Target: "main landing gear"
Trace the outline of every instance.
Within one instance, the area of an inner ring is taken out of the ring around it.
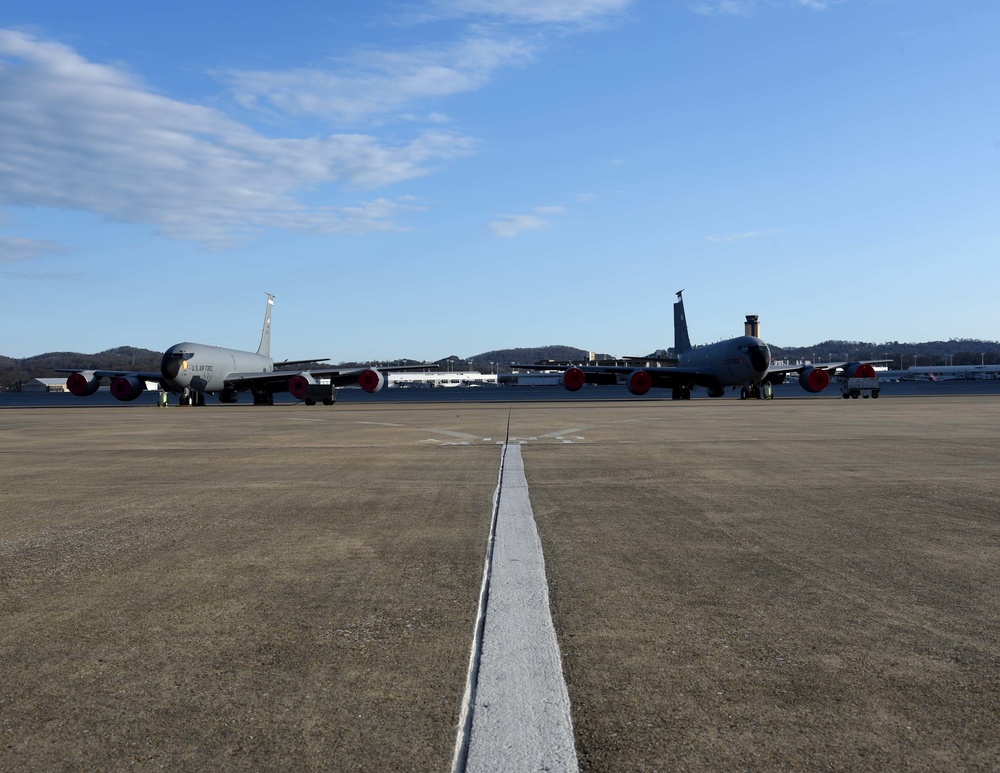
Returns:
[[[183,406],[202,406],[206,405],[204,392],[200,392],[185,390],[180,396],[178,405]]]
[[[773,395],[772,388],[770,383],[766,383],[762,385],[755,384],[749,387],[741,387],[740,398],[743,400],[748,399],[773,399]]]
[[[671,398],[674,400],[691,400],[691,389],[687,387],[681,387],[679,388],[673,388],[671,392]]]
[[[253,405],[257,406],[260,405],[274,405],[274,400],[273,393],[260,391],[253,391]]]

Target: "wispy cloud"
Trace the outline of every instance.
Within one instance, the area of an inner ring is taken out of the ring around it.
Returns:
[[[32,260],[42,256],[68,251],[65,246],[46,241],[0,236],[0,265],[9,265],[20,262]]]
[[[769,7],[800,7],[818,11],[827,10],[830,6],[845,1],[843,0],[697,0],[688,4],[689,9],[698,14],[709,16],[737,16],[748,17],[752,15],[761,4]]]
[[[331,122],[354,125],[386,116],[396,116],[414,105],[476,90],[488,83],[499,68],[526,65],[538,51],[535,43],[512,37],[501,39],[478,36],[445,45],[401,51],[364,50],[322,68],[281,71],[229,71],[218,75],[232,90],[237,101],[245,107],[268,109],[295,116],[319,116]],[[427,120],[441,123],[441,113],[430,113]]]
[[[740,232],[727,234],[711,235],[704,237],[705,241],[720,243],[729,243],[754,239],[764,238],[776,233],[781,229],[767,229],[763,230]]]
[[[632,0],[434,0],[430,6],[440,14],[454,16],[476,16],[500,18],[509,21],[527,23],[589,24],[623,12],[632,4]]]
[[[389,142],[367,134],[340,134],[302,139],[265,137],[216,110],[157,95],[122,68],[88,61],[70,47],[16,31],[0,30],[0,204],[62,208],[95,212],[117,221],[149,224],[166,236],[224,247],[263,228],[282,228],[333,233],[393,229],[392,216],[399,205],[383,198],[350,206],[315,207],[304,204],[300,197],[332,183],[349,190],[374,188],[423,176],[436,164],[472,152],[476,143],[468,137],[438,129],[425,131],[406,141]]]
[[[756,0],[701,0],[703,1],[690,3],[689,8],[697,14],[709,16],[750,16],[756,6]]]
[[[507,214],[498,216],[498,219],[488,223],[488,227],[495,235],[506,238],[519,237],[523,232],[543,229],[551,226],[551,220],[547,219],[541,215],[557,215],[566,213],[565,207],[557,205],[535,207],[532,214]]]
[[[55,272],[4,271],[3,270],[2,275],[9,280],[24,281],[59,281],[76,280],[86,276],[85,272],[73,272],[69,271]]]
[[[623,13],[634,0],[437,0],[403,16],[412,24],[447,18],[469,23],[456,40],[404,50],[361,49],[317,67],[282,71],[229,70],[216,75],[232,89],[235,99],[244,107],[274,111],[290,115],[319,117],[334,123],[353,125],[375,120],[416,119],[408,110],[413,106],[476,90],[489,83],[500,69],[529,65],[545,47],[545,32],[553,27],[581,30]]]

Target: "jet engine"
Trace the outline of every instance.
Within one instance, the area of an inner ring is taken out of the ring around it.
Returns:
[[[100,385],[100,378],[95,376],[94,371],[84,371],[71,374],[67,379],[67,388],[72,394],[81,397],[90,396],[96,392]]]
[[[136,399],[145,389],[145,385],[144,381],[132,375],[114,377],[111,381],[110,390],[112,395],[117,399],[121,401],[131,401]]]
[[[856,362],[850,362],[844,368],[844,378],[874,378],[876,374],[874,368],[871,364]]]
[[[652,377],[648,371],[642,370],[636,370],[628,374],[626,381],[626,386],[631,394],[639,396],[646,394],[652,386]]]
[[[812,393],[817,393],[822,391],[830,384],[830,376],[827,371],[811,367],[807,367],[799,374],[799,382],[801,387],[806,391]]]
[[[369,369],[360,373],[358,377],[358,384],[362,390],[369,393],[373,393],[382,389],[385,383],[385,378],[381,371],[373,369]]]
[[[577,391],[583,386],[586,381],[586,375],[579,367],[570,367],[563,373],[562,380],[563,386],[570,391]]]
[[[302,400],[306,396],[309,386],[316,384],[315,380],[309,373],[300,373],[291,377],[288,382],[288,390],[291,395],[298,400]]]

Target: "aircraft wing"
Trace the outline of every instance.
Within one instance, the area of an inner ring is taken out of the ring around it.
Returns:
[[[163,382],[163,375],[159,372],[139,372],[122,369],[116,370],[92,370],[84,368],[53,368],[52,370],[56,372],[67,373],[85,373],[92,374],[97,378],[134,377],[141,380],[148,381]]]
[[[615,384],[620,383],[620,379],[626,377],[637,370],[641,370],[650,375],[653,387],[673,389],[687,387],[693,384],[700,384],[714,379],[715,374],[698,368],[661,366],[653,367],[643,367],[639,365],[608,365],[604,366],[575,366],[584,373],[586,383],[605,384]]]
[[[397,366],[343,367],[315,368],[302,370],[289,369],[266,372],[229,373],[225,379],[227,386],[240,390],[248,388],[265,389],[271,393],[288,391],[289,380],[298,375],[312,380],[328,379],[336,387],[356,385],[360,383],[367,386],[374,386],[373,382],[366,379],[374,379],[375,383],[384,380],[384,373],[392,371],[419,370],[435,370],[437,365],[399,365]],[[283,366],[287,363],[282,362],[275,365]],[[375,391],[373,388],[365,391]]]
[[[829,362],[824,363],[820,362],[808,364],[788,366],[777,366],[771,365],[768,369],[767,374],[779,374],[800,373],[808,368],[812,368],[829,372],[831,375],[835,375],[838,371],[845,369],[847,365],[870,365],[891,363],[893,360],[883,359],[872,360]]]
[[[564,371],[570,367],[583,373],[585,378],[584,383],[604,385],[614,385],[620,383],[621,379],[638,370],[644,371],[652,377],[652,386],[663,388],[680,388],[713,380],[715,374],[698,368],[661,366],[653,367],[643,367],[639,364],[633,365],[572,365],[568,366],[512,364],[511,367],[541,371]],[[650,361],[649,358],[640,358],[644,361]]]

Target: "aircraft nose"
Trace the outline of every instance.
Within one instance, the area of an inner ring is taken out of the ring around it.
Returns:
[[[754,370],[763,373],[768,369],[770,362],[770,354],[766,347],[762,346],[751,346],[749,353],[752,366]]]
[[[178,348],[171,348],[166,351],[163,356],[161,362],[161,373],[165,379],[172,380],[176,380],[184,363],[191,356]]]
[[[161,373],[164,378],[172,380],[175,379],[179,371],[180,366],[180,362],[171,358],[169,351],[163,355],[161,362]]]

